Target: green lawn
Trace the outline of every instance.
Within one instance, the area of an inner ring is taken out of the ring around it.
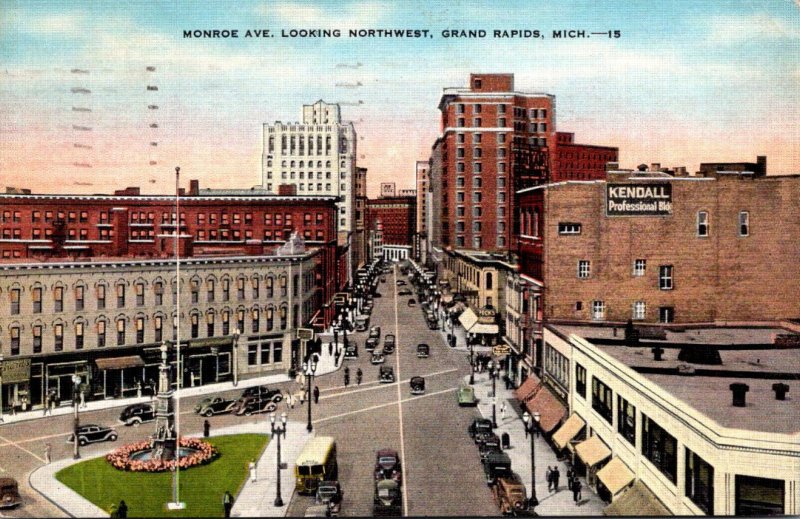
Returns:
[[[216,460],[207,465],[196,467],[180,472],[180,499],[188,505],[183,511],[166,511],[165,503],[172,501],[172,473],[140,473],[117,471],[102,457],[76,464],[57,472],[56,478],[102,509],[109,511],[112,504],[118,504],[123,499],[129,507],[129,517],[223,517],[222,496],[227,489],[235,496],[248,475],[247,466],[250,460],[257,459],[267,444],[268,436],[255,433],[214,437],[208,439],[218,450],[220,454]]]

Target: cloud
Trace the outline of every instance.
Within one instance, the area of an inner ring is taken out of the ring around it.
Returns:
[[[323,7],[293,2],[267,3],[256,8],[256,15],[267,17],[270,22],[275,21],[295,27],[305,26],[311,28],[323,27],[328,28],[352,28],[369,27],[390,17],[393,12],[392,6],[385,3],[372,1],[374,2],[358,2],[347,5],[332,5]]]
[[[736,42],[748,40],[761,40],[800,39],[800,25],[762,13],[747,15],[718,15],[713,17],[704,29],[709,34],[708,39],[715,42]]]
[[[68,36],[72,37],[81,32],[84,27],[84,17],[78,13],[60,13],[60,14],[17,16],[14,22],[16,29],[22,32],[41,35],[58,36]]]

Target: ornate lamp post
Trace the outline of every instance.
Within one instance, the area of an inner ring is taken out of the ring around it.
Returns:
[[[307,431],[310,433],[313,429],[312,423],[311,406],[312,395],[311,391],[312,383],[317,367],[319,359],[319,355],[310,355],[303,364],[303,370],[306,376],[308,383],[308,391],[307,395],[308,405],[308,412]]]
[[[538,500],[536,496],[535,481],[535,447],[534,432],[538,426],[540,419],[540,412],[534,412],[532,417],[527,411],[522,415],[526,430],[530,437],[531,465],[531,492],[529,502],[529,507],[534,507],[538,505]]]
[[[72,377],[73,387],[73,405],[74,413],[73,436],[74,442],[73,459],[80,459],[79,446],[80,441],[78,437],[79,423],[79,397],[81,377],[75,373]]]
[[[492,427],[497,429],[496,414],[496,381],[498,373],[498,369],[497,362],[492,360],[488,362],[489,375],[492,381]]]
[[[237,327],[234,332],[233,337],[233,385],[234,387],[238,386],[238,342],[241,332]]]
[[[277,437],[277,475],[276,498],[273,506],[280,507],[284,506],[281,495],[281,435],[285,438],[287,429],[287,416],[285,412],[281,414],[281,426],[276,426],[276,418],[275,413],[271,413],[270,417],[271,427],[271,431],[273,438]]]

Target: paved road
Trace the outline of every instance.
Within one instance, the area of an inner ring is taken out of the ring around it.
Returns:
[[[420,307],[407,307],[408,296],[397,296],[396,274],[379,287],[382,297],[376,298],[371,325],[382,326],[382,339],[388,333],[395,333],[399,347],[396,353],[387,356],[387,365],[393,365],[398,382],[394,384],[378,384],[378,367],[369,364],[369,355],[363,348],[367,332],[350,334],[358,343],[360,358],[344,362],[351,369],[351,385],[345,389],[341,371],[314,380],[321,390],[320,402],[312,410],[317,435],[333,435],[338,443],[340,480],[345,491],[342,516],[368,516],[372,514],[374,452],[381,448],[393,448],[399,451],[404,464],[404,510],[407,515],[491,516],[497,514],[489,489],[483,481],[477,450],[466,434],[466,429],[476,410],[457,408],[454,391],[469,368],[464,354],[447,348],[439,332],[427,329]],[[51,442],[53,460],[71,456],[71,445],[65,442],[73,424],[69,415],[0,426],[0,476],[9,475],[19,480],[25,504],[18,509],[3,513],[12,517],[59,517],[65,515],[27,486],[28,474],[44,462],[45,444]],[[181,427],[185,434],[201,432],[204,418],[194,415],[192,409],[202,396],[181,398]],[[265,432],[270,429],[266,415],[247,417],[221,415],[210,418],[212,428],[250,421],[263,423]],[[149,437],[155,425],[151,423],[136,428],[117,426],[120,444]],[[120,408],[81,413],[81,423],[115,424]],[[426,377],[426,395],[410,396],[408,379],[416,374]],[[301,517],[311,499],[294,495],[288,515]],[[307,413],[305,406],[289,410],[281,404],[281,411],[288,410],[290,419],[304,421]],[[416,344],[427,342],[431,348],[430,359],[416,358]],[[361,386],[355,386],[355,371],[359,366],[365,373]],[[82,448],[87,452],[107,448],[107,444]],[[293,383],[275,385],[282,390],[297,389]],[[236,397],[242,390],[233,390],[222,394]]]

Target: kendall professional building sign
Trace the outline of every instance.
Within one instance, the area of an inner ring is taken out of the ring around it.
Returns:
[[[647,183],[645,184],[607,184],[607,199],[606,216],[663,216],[672,214],[672,185],[668,183]]]

